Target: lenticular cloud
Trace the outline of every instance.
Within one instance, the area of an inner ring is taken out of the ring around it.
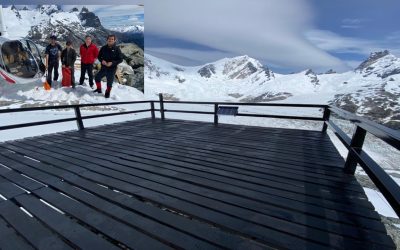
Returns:
[[[237,54],[245,54],[283,67],[302,68],[323,68],[330,67],[339,70],[345,67],[341,61],[318,48],[306,38],[305,33],[312,28],[312,9],[305,0],[254,0],[250,1],[234,0],[222,0],[214,1],[210,0],[198,1],[168,0],[159,1],[155,0],[147,0],[146,5],[146,17],[145,24],[148,33],[185,40],[191,42],[208,46],[212,48]]]

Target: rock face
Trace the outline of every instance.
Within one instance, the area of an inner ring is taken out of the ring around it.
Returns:
[[[310,69],[306,71],[305,74],[307,76],[311,79],[311,83],[315,84],[314,85],[314,86],[319,85],[319,80],[317,74]]]
[[[124,43],[118,45],[123,53],[124,59],[128,65],[132,68],[133,72],[125,77],[127,77],[127,81],[126,85],[128,85],[136,88],[142,91],[143,93],[144,89],[144,52],[141,48],[134,44],[130,44]]]
[[[99,17],[94,14],[94,13],[89,11],[86,7],[83,7],[81,11],[78,16],[79,16],[79,18],[82,22],[82,26],[86,27],[90,27],[95,28],[104,29],[104,28],[101,23]]]
[[[207,65],[198,70],[199,75],[205,78],[209,78],[214,74],[216,73],[216,70],[214,65],[210,64],[211,65]]]

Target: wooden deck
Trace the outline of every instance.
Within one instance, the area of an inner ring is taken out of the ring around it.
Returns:
[[[168,248],[201,249],[263,249],[267,248],[300,249],[383,249],[395,247],[379,217],[355,177],[341,172],[344,162],[327,135],[321,132],[220,124],[217,128],[214,124],[191,121],[142,119],[134,121],[31,138],[0,144],[0,193],[4,198],[0,198],[0,249],[60,249],[69,248],[102,249],[128,248],[137,249],[164,249]]]

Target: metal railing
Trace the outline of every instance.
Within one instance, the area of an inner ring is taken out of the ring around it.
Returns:
[[[135,101],[133,102],[124,102],[104,103],[86,104],[66,105],[52,106],[38,107],[22,108],[4,109],[0,109],[0,114],[10,113],[25,112],[37,111],[46,110],[52,110],[73,109],[75,113],[75,117],[69,118],[51,120],[32,122],[28,123],[24,123],[2,126],[0,126],[0,131],[5,130],[27,127],[52,124],[65,122],[76,121],[79,130],[85,129],[84,128],[83,120],[88,119],[98,118],[111,116],[131,114],[137,113],[148,112],[154,111],[154,102],[150,101]],[[104,106],[126,105],[131,104],[139,104],[142,103],[152,103],[152,105],[149,109],[129,111],[121,112],[117,112],[104,114],[85,116],[81,116],[81,108],[87,107]]]
[[[220,105],[251,106],[274,107],[311,108],[317,108],[323,110],[322,117],[280,115],[259,114],[245,113],[239,113],[235,116],[246,117],[292,119],[311,121],[323,121],[322,132],[326,133],[329,127],[349,151],[343,170],[345,173],[354,175],[358,164],[362,167],[377,187],[382,193],[399,217],[400,217],[400,187],[363,149],[364,141],[367,133],[372,134],[396,149],[400,151],[400,132],[394,130],[383,126],[364,118],[355,115],[351,113],[329,105],[309,104],[261,103],[221,102],[168,101],[164,101],[161,93],[158,100],[88,104],[71,105],[9,109],[0,109],[0,114],[44,110],[74,109],[75,117],[69,118],[1,126],[0,131],[4,130],[57,123],[75,121],[79,130],[84,130],[83,120],[110,116],[149,112],[152,119],[156,119],[155,111],[160,112],[161,121],[166,119],[165,113],[178,113],[212,115],[214,118],[214,125],[218,126],[219,122],[218,117],[218,109]],[[82,116],[81,112],[81,108],[85,107],[102,106],[111,106],[133,104],[141,104],[147,103],[150,104],[149,109],[144,109],[95,115],[87,116]],[[331,120],[331,114],[335,114],[355,124],[356,128],[352,139]],[[213,111],[180,110],[174,109],[166,109],[164,104],[213,105]],[[159,109],[155,109],[155,103],[159,103]]]

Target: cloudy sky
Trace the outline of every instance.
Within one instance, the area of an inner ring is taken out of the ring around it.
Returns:
[[[88,9],[96,14],[100,19],[103,25],[107,28],[112,28],[117,26],[136,25],[144,25],[144,7],[140,5],[136,5],[130,4],[132,5],[85,5]],[[74,7],[78,7],[78,9],[82,8],[82,5],[64,5],[61,7],[65,10],[69,10]]]
[[[311,68],[317,71],[324,71],[332,68],[338,71],[344,71],[354,68],[372,52],[389,48],[393,54],[400,56],[400,0],[336,0],[332,1],[310,0],[253,0],[249,1],[237,0],[205,0],[201,1],[175,0],[146,0],[145,41],[145,48],[146,52],[170,61],[184,65],[197,65],[227,57],[246,54],[259,60],[277,72],[290,72]]]
[[[29,7],[34,8],[40,4],[45,5],[52,4],[61,5],[63,9],[68,11],[74,7],[78,7],[79,10],[83,6],[87,7],[91,11],[95,13],[100,18],[103,25],[107,28],[111,28],[115,26],[128,25],[144,25],[144,0],[84,0],[86,1],[78,0],[30,0],[0,0],[0,4],[7,6],[12,4],[17,5],[26,5]]]

